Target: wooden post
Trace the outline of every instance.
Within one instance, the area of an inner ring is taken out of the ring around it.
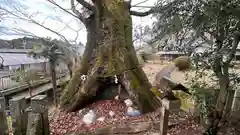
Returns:
[[[162,100],[162,105],[163,105],[161,109],[162,117],[161,121],[160,122],[160,135],[167,135],[168,125],[170,111],[173,112],[178,112],[180,111],[180,107],[181,103],[180,100],[169,100],[165,98],[163,99]]]
[[[169,116],[169,110],[164,107],[161,108],[162,118],[160,122],[160,135],[167,135],[168,126]]]
[[[31,105],[32,113],[36,115],[39,114],[40,114],[42,120],[43,126],[43,135],[49,135],[50,133],[49,125],[48,116],[47,100],[47,95],[40,95],[36,96],[32,98],[31,99]]]
[[[15,135],[19,135],[26,134],[27,122],[27,113],[25,113],[25,110],[27,106],[26,100],[25,98],[21,99],[14,98],[14,99],[9,100],[11,114],[12,122],[13,134]]]
[[[0,108],[0,135],[8,135],[8,129],[6,115],[4,109]]]

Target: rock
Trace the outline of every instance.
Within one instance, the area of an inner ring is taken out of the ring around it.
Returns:
[[[133,103],[130,99],[126,99],[124,102],[127,107],[129,107],[133,105]]]
[[[116,95],[118,96],[114,96],[116,97],[113,99],[118,100],[119,100],[119,95]]]
[[[121,118],[124,120],[128,118],[126,117]]]
[[[133,109],[132,107],[128,107],[127,111],[127,115],[130,116],[137,116],[141,115],[140,111],[138,110]]]
[[[128,107],[127,110],[127,112],[133,112],[135,110],[131,107]]]
[[[112,117],[113,117],[115,113],[113,111],[109,111],[109,115]]]
[[[127,112],[127,115],[130,116],[140,116],[142,114],[137,110],[132,111],[134,112]]]
[[[83,116],[83,119],[82,119],[85,124],[87,124],[87,125],[92,123],[95,122],[96,118],[96,114],[92,111],[94,110],[90,110],[88,113]]]
[[[102,123],[105,119],[105,117],[103,116],[101,117],[100,117],[96,120],[98,121],[102,121]]]
[[[79,118],[80,117],[81,117],[87,113],[87,111],[88,113],[90,109],[88,108],[84,108],[78,111]]]

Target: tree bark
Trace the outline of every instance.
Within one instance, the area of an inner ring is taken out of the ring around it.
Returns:
[[[29,88],[28,89],[30,97],[32,97],[32,88],[31,83],[27,83]]]
[[[52,89],[53,93],[53,97],[54,105],[57,105],[57,99],[56,95],[57,85],[57,80],[55,66],[54,62],[50,60],[51,75],[52,77],[52,84],[53,88]]]
[[[70,79],[72,77],[73,71],[72,72],[73,68],[73,64],[71,60],[70,62],[67,63],[67,67],[69,71]]]
[[[117,75],[120,83],[126,89],[129,94],[130,98],[137,104],[139,108],[143,113],[152,111],[162,105],[154,94],[150,91],[151,85],[147,78],[138,61],[135,50],[133,46],[132,39],[132,20],[129,11],[129,9],[124,0],[100,0],[93,2],[96,8],[96,12],[93,17],[94,17],[91,22],[95,25],[94,30],[86,25],[88,32],[87,46],[83,55],[83,58],[80,69],[77,72],[73,77],[63,95],[61,99],[61,106],[67,108],[68,111],[75,111],[83,107],[86,101],[95,95],[98,89],[101,84],[99,80],[104,80],[104,78],[114,77],[114,75]],[[79,78],[82,74],[87,75],[87,80],[83,81]],[[95,40],[92,39],[94,36]]]
[[[215,109],[212,113],[210,117],[211,117],[211,122],[209,126],[207,127],[205,132],[204,135],[217,135],[217,134],[219,131],[222,123],[223,125],[225,121],[224,118],[224,112],[225,114],[227,113],[223,111],[227,111],[223,108],[225,108],[228,92],[229,80],[229,78],[225,76],[226,77],[222,76],[223,77],[219,78],[220,90],[219,97],[218,95],[217,103]]]
[[[87,30],[87,41],[86,45],[81,61],[80,67],[76,70],[74,75],[72,77],[62,95],[60,99],[60,106],[64,108],[68,108],[72,101],[71,100],[71,99],[78,91],[82,83],[81,76],[83,75],[87,75],[89,69],[92,64],[93,60],[91,60],[94,56],[95,55],[96,43],[97,32],[96,29],[96,20],[94,15],[90,15],[86,20],[85,26]]]

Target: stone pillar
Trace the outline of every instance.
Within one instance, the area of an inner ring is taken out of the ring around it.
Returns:
[[[233,124],[239,124],[240,125],[239,123],[240,119],[240,114],[239,116],[240,112],[240,89],[236,89],[235,91],[232,107],[232,117],[231,122],[232,120]]]
[[[14,98],[14,99],[9,100],[10,109],[11,113],[12,122],[13,134],[15,135],[19,135],[26,134],[27,120],[27,113],[25,113],[25,110],[27,107],[26,99],[25,98],[21,99]]]
[[[37,96],[36,96],[32,98],[31,99],[31,105],[32,113],[38,114],[36,113],[39,113],[40,114],[42,118],[43,127],[44,131],[43,129],[43,135],[48,135],[50,134],[49,125],[48,115],[47,100],[47,95],[39,95]]]
[[[1,109],[0,107],[0,135],[8,135],[8,129],[6,115],[4,109]]]
[[[28,115],[28,121],[27,130],[27,134],[25,135],[45,135],[43,131],[44,131],[43,124],[42,117],[40,113],[36,113],[30,112]]]
[[[0,97],[0,108],[6,109],[6,99],[4,97]]]
[[[168,126],[169,118],[170,111],[176,113],[174,112],[178,112],[180,111],[180,107],[181,103],[180,100],[169,100],[165,98],[163,99],[162,100],[162,105],[163,105],[161,109],[162,118],[160,122],[160,135],[167,135]]]

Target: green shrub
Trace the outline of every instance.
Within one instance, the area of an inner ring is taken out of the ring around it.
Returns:
[[[204,122],[208,119],[208,114],[210,114],[214,108],[216,104],[217,99],[219,90],[218,90],[216,86],[214,85],[210,87],[208,83],[210,83],[203,80],[202,81],[202,76],[207,76],[207,73],[201,72],[196,72],[194,77],[190,79],[188,79],[189,88],[192,95],[191,94],[191,98],[194,102],[196,104],[194,105],[195,110],[198,110],[200,116],[200,120]]]
[[[177,68],[181,71],[187,70],[191,68],[191,61],[189,57],[185,56],[181,56],[177,58],[173,61],[176,67],[179,67]]]

